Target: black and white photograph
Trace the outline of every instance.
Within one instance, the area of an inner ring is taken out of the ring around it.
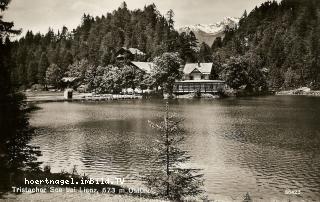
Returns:
[[[86,0],[0,0],[0,202],[171,202],[320,202],[320,0]]]

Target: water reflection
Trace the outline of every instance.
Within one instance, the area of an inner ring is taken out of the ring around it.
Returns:
[[[267,200],[271,197],[280,200],[289,198],[284,193],[284,189],[301,189],[303,199],[317,201],[320,197],[320,128],[319,117],[320,111],[319,98],[299,97],[273,97],[215,100],[184,100],[174,101],[170,104],[170,108],[185,118],[184,126],[189,134],[184,147],[191,152],[193,167],[203,168],[206,180],[205,186],[210,196],[229,196],[236,198],[249,190],[255,198]],[[152,120],[162,115],[163,107],[163,101],[128,101],[108,103],[51,103],[39,104],[43,109],[33,114],[31,121],[33,125],[42,128],[37,131],[38,135],[34,137],[33,144],[40,145],[43,155],[41,160],[52,166],[53,171],[59,172],[61,169],[70,170],[76,164],[80,173],[86,173],[93,177],[127,177],[129,184],[139,184],[138,176],[141,171],[150,166],[154,132],[148,127],[147,120]]]

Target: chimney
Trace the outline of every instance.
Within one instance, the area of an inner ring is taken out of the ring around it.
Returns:
[[[200,65],[200,61],[198,61],[198,67],[202,66]]]

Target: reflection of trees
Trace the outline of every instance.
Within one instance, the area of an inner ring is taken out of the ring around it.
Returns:
[[[29,169],[33,170],[38,168],[38,164],[34,162],[39,154],[38,152],[34,150],[36,148],[27,145],[32,135],[32,130],[29,124],[27,114],[29,111],[24,101],[24,97],[16,91],[10,78],[12,72],[10,51],[11,43],[9,39],[9,35],[19,33],[19,31],[13,29],[13,23],[5,22],[0,17],[0,97],[0,132],[1,136],[0,147],[0,192],[10,188],[10,179],[14,179],[15,173],[23,168],[24,169]],[[11,1],[4,0],[0,0],[0,11],[2,12],[6,9],[8,4]]]

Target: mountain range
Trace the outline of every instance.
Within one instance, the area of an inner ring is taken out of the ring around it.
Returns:
[[[239,18],[231,17],[225,17],[222,21],[212,24],[200,24],[181,26],[183,27],[178,28],[178,32],[180,33],[184,32],[189,33],[192,31],[194,33],[200,44],[204,42],[210,46],[211,46],[214,41],[217,37],[224,37],[224,32],[227,27],[231,28],[235,28],[238,24],[240,19]]]

